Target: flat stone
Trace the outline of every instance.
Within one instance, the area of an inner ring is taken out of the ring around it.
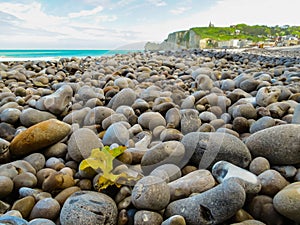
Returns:
[[[300,137],[300,125],[292,124],[288,124],[286,125],[281,125],[265,129],[257,132],[248,137],[245,142],[251,153],[253,157],[261,156],[266,158],[271,164],[280,165],[290,165],[300,163],[300,156],[299,158],[300,150],[299,143]]]
[[[49,119],[51,120],[44,121],[37,124],[18,134],[12,141],[10,145],[10,153],[16,156],[21,156],[36,152],[42,149],[58,142],[68,135],[70,131],[71,126],[65,123],[55,119]]]

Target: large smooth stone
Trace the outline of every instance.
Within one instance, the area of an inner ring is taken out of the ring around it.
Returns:
[[[91,191],[80,191],[74,193],[67,199],[62,208],[60,215],[60,219],[61,225],[71,225],[75,224],[88,225],[98,224],[115,225],[117,224],[118,212],[116,204],[109,196],[102,193]]]
[[[280,191],[276,194],[273,200],[273,203],[275,208],[279,213],[292,220],[298,223],[300,223],[300,213],[299,215],[300,209],[300,182],[296,182],[287,186]]]
[[[165,214],[165,218],[176,215],[180,215],[184,217],[187,224],[192,225],[203,225],[220,224],[233,216],[236,212],[242,208],[245,202],[246,196],[244,189],[239,183],[229,180],[205,192],[195,195],[191,197],[174,201],[169,204],[166,209]]]
[[[181,142],[175,141],[166,141],[168,142],[163,142],[156,145],[151,148],[147,151],[146,152],[142,158],[141,163],[141,165],[144,175],[147,175],[152,171],[159,166],[166,164],[174,164],[181,168],[185,165],[182,164],[182,158],[183,160],[185,154],[185,150],[183,145]]]
[[[72,133],[72,134],[68,142],[68,153],[72,159],[78,162],[79,162],[84,159],[89,157],[91,153],[92,149],[99,148],[101,148],[103,145],[97,135],[91,130],[87,128],[81,128]]]
[[[210,167],[217,162],[223,160],[230,162],[240,167],[245,168],[250,163],[251,159],[251,155],[247,147],[241,140],[234,136],[226,133],[222,133],[216,132],[217,133],[197,132],[191,132],[193,133],[186,134],[181,141],[185,148],[186,153],[184,160],[190,160],[191,163],[200,168],[203,169]]]
[[[32,108],[28,108],[23,110],[20,116],[20,120],[21,124],[27,127],[29,127],[40,122],[51,119],[55,119],[57,117],[52,114],[48,112],[40,111]]]
[[[44,148],[54,144],[58,142],[64,138],[69,134],[71,127],[70,125],[60,121],[56,119],[49,119],[51,120],[44,121],[30,127],[26,130],[18,134],[12,141],[10,145],[10,151],[12,155],[21,156],[36,152]]]
[[[113,97],[110,101],[107,106],[112,109],[115,110],[120,106],[123,105],[131,106],[134,102],[136,100],[136,96],[135,92],[131,89],[130,88],[127,88],[123,89]]]
[[[0,216],[0,224],[7,225],[28,225],[28,222],[24,219],[14,216],[2,215],[4,216]]]
[[[245,142],[251,153],[253,157],[261,156],[266,158],[272,164],[282,165],[287,164],[287,165],[296,164],[300,163],[300,125],[292,124],[285,125],[281,125],[265,129],[257,132],[248,137]]]

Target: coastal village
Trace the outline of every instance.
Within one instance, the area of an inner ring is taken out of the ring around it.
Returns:
[[[299,35],[295,34],[287,34],[283,31],[289,28],[288,25],[279,27],[280,31],[274,35],[269,34],[264,36],[260,34],[253,35],[253,38],[245,38],[242,30],[238,29],[238,26],[233,25],[229,27],[234,31],[227,35],[226,40],[218,40],[213,37],[205,34],[203,38],[201,32],[196,32],[195,29],[197,28],[192,28],[188,30],[174,32],[169,34],[167,39],[160,43],[147,42],[145,46],[145,50],[168,50],[189,49],[193,48],[202,49],[228,49],[251,48],[255,47],[259,48],[280,47],[299,45],[300,43]],[[213,29],[215,28],[213,24],[209,23],[208,29]],[[218,28],[216,28],[216,32],[218,32]],[[258,39],[256,40],[250,40],[252,39]]]

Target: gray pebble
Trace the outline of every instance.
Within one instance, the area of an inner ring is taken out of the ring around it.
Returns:
[[[103,146],[100,140],[95,133],[91,130],[87,128],[81,128],[73,132],[68,142],[68,153],[72,159],[78,162],[82,161],[81,160],[89,157],[92,150],[93,149],[97,148],[101,148]]]
[[[13,216],[9,216],[3,215],[5,216],[0,216],[0,224],[2,224],[7,225],[5,224],[12,225],[28,225],[28,222],[24,219],[17,217]]]
[[[108,127],[103,137],[103,144],[106,145],[110,145],[114,143],[116,143],[120,145],[125,145],[126,143],[129,139],[129,132],[127,128],[125,127],[123,123],[119,122],[117,122]]]
[[[11,124],[15,124],[19,119],[21,112],[19,109],[13,108],[8,108],[4,110],[1,113],[1,114],[0,118],[2,122],[5,122]]]
[[[163,218],[160,213],[144,210],[139,210],[141,211],[137,211],[134,216],[134,224],[137,225],[161,225],[162,221],[163,223]]]
[[[29,127],[40,122],[50,119],[55,119],[56,117],[56,116],[48,112],[40,111],[36,109],[30,108],[26,108],[28,109],[24,109],[20,115],[20,120],[21,124],[25,126],[25,127]]]
[[[113,97],[110,101],[107,106],[112,109],[115,110],[120,106],[122,105],[126,105],[131,106],[134,102],[136,100],[136,96],[135,92],[131,89],[130,88],[126,88],[124,89],[123,89]]]

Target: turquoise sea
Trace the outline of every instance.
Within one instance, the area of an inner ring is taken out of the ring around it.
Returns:
[[[130,52],[136,52],[141,50],[0,50],[0,61],[23,60],[46,59],[44,60],[53,59],[65,58],[76,57],[85,57],[89,56],[94,57],[98,57],[106,55],[125,54],[129,53]]]

